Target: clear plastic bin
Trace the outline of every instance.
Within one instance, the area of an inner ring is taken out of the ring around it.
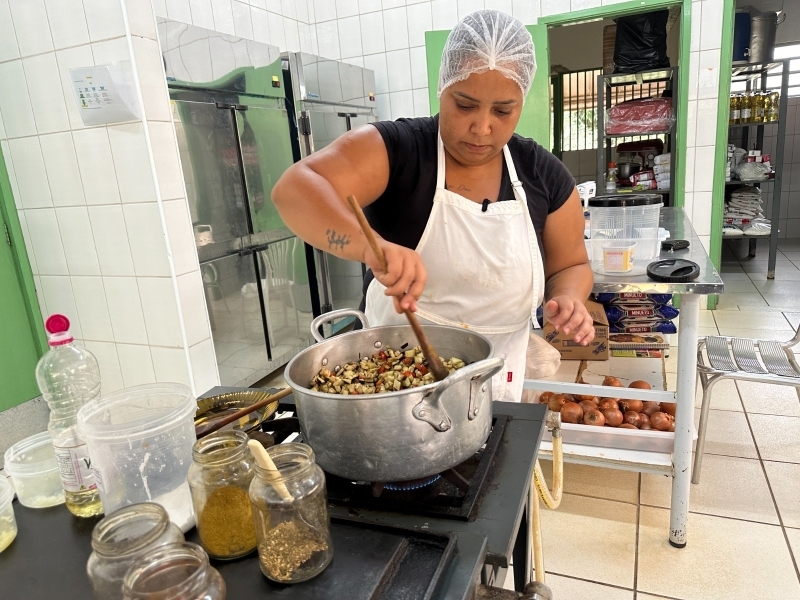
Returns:
[[[629,276],[645,274],[647,265],[657,258],[660,250],[659,230],[660,210],[663,205],[662,196],[653,194],[632,195],[631,194],[596,197],[589,201],[591,226],[590,243],[591,250],[589,254],[593,271],[601,274]],[[609,260],[609,249],[628,248],[626,256],[632,260]]]
[[[194,514],[187,477],[192,461],[192,447],[195,441],[194,416],[198,406],[188,387],[178,384],[148,384],[119,391],[96,399],[82,407],[78,414],[78,427],[81,437],[86,441],[106,514],[133,503],[154,502],[162,505],[167,511],[171,520],[185,532],[195,524]]]
[[[11,477],[20,503],[30,508],[43,508],[65,503],[64,489],[62,485],[59,466],[55,454],[51,437],[46,431],[21,440],[6,450],[4,457],[5,469]]]

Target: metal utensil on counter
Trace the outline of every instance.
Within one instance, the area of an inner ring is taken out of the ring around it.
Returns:
[[[438,354],[431,345],[416,316],[410,309],[404,309],[404,313],[418,340],[431,371],[438,382],[444,380],[449,374],[442,363]],[[384,271],[388,270],[387,262],[383,251],[378,244],[373,231],[365,217],[361,208],[354,195],[347,196],[347,201],[359,224],[372,250]]]
[[[199,439],[217,431],[223,427],[244,417],[273,403],[276,404],[275,408],[276,410],[278,401],[292,393],[292,389],[288,387],[276,393],[268,396],[225,417],[211,421],[194,425],[196,436]]]

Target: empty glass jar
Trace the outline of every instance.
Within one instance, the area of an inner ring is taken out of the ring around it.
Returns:
[[[246,555],[256,549],[256,538],[251,506],[248,494],[249,486],[255,475],[254,462],[247,445],[248,436],[240,431],[223,431],[204,437],[195,443],[192,451],[193,463],[189,470],[188,478],[201,544],[211,557],[219,559],[232,559]]]
[[[103,518],[95,527],[92,534],[92,543],[93,551],[87,564],[87,570],[96,600],[118,600],[122,598],[122,584],[126,572],[136,559],[159,545],[183,541],[184,537],[178,526],[170,522],[167,512],[161,505],[153,503],[140,503],[124,507]]]
[[[258,542],[259,562],[262,572],[267,578],[280,583],[297,583],[313,578],[327,567],[333,556],[333,550],[327,506],[324,474],[315,461],[313,450],[306,444],[290,443],[272,447],[267,450],[278,470],[279,474],[256,465],[256,476],[250,485],[250,499],[253,506]]]
[[[135,561],[126,574],[123,585],[123,600],[226,600],[226,585],[218,571],[210,566],[208,556],[199,545],[188,542],[182,542],[162,546]]]

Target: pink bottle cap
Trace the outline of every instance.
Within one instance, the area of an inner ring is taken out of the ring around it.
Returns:
[[[70,320],[65,315],[59,314],[53,314],[46,320],[45,327],[48,333],[48,344],[52,347],[58,346],[73,342],[74,338],[69,333]]]

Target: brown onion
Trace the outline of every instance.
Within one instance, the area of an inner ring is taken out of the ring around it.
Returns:
[[[658,402],[650,401],[643,402],[643,409],[639,412],[649,415],[653,414],[652,413],[660,411],[660,407]]]
[[[639,426],[640,430],[643,427],[641,426],[645,424],[649,425],[650,421],[649,420],[649,415],[646,414],[640,411],[639,416],[640,421]]]
[[[643,402],[639,400],[630,400],[624,399],[620,401],[620,408],[625,412],[630,411],[638,413],[642,411],[643,406]]]
[[[612,427],[618,427],[623,421],[623,415],[621,411],[616,408],[608,408],[602,411],[603,415],[605,418],[605,424]]]
[[[548,404],[550,399],[554,394],[553,392],[549,391],[544,391],[539,397],[539,403],[544,404]]]
[[[628,423],[623,423],[617,428],[628,429],[637,429],[637,427]]]
[[[674,421],[670,421],[670,425],[667,431],[672,432],[676,431],[675,430],[675,423]]]
[[[667,414],[662,412],[654,412],[650,417],[650,424],[652,428],[661,431],[668,431],[670,424],[670,420]]]
[[[642,430],[651,430],[653,429],[649,422],[644,423],[640,424],[639,429]]]
[[[599,426],[603,426],[605,423],[605,418],[602,412],[596,409],[591,409],[585,413],[583,421],[585,425]]]
[[[564,404],[568,401],[564,394],[555,394],[548,400],[548,406],[551,411],[555,412],[559,412]]]
[[[634,381],[629,384],[629,388],[644,389],[648,390],[651,389],[651,385],[646,381],[642,380],[638,380]]]
[[[623,417],[623,421],[636,427],[640,424],[640,420],[639,413],[634,411],[629,410],[624,413]]]
[[[611,398],[602,398],[597,405],[599,410],[603,411],[607,409],[619,409],[618,403],[615,399]]]
[[[566,402],[562,407],[560,411],[562,422],[576,424],[581,423],[583,418],[584,412],[580,405],[574,402]]]
[[[677,407],[676,403],[666,402],[662,402],[660,405],[661,411],[670,415],[674,417],[676,413],[676,407]]]
[[[603,386],[624,387],[622,383],[618,378],[611,376],[606,376],[602,383]]]
[[[595,397],[592,395],[588,395],[574,394],[574,399],[578,402],[586,400],[591,400]],[[584,381],[579,381],[578,383],[582,384],[586,384],[589,385]]]
[[[584,413],[590,410],[597,409],[598,407],[597,403],[588,400],[584,400],[579,403],[579,406],[583,409]]]

